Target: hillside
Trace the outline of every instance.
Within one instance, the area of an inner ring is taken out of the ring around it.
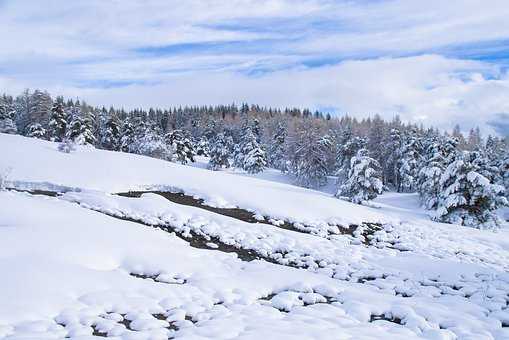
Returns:
[[[100,150],[83,146],[68,154],[59,152],[57,143],[0,133],[0,174],[6,174],[6,190],[0,192],[0,288],[0,339],[91,339],[104,337],[119,339],[502,339],[509,338],[509,230],[506,226],[495,232],[432,222],[418,206],[416,194],[385,193],[376,200],[377,208],[356,205],[334,198],[329,194],[280,182],[276,171],[254,175],[222,171],[209,171],[198,166],[186,166],[138,155]]]

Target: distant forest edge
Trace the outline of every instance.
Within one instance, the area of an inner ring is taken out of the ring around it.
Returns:
[[[45,90],[25,91],[15,98],[5,94],[0,97],[0,132],[27,136],[59,142],[60,151],[72,152],[76,144],[88,144],[97,148],[145,155],[184,164],[193,162],[196,155],[208,156],[210,170],[234,167],[253,173],[261,172],[267,167],[278,169],[292,177],[296,184],[306,187],[317,188],[325,184],[328,176],[338,176],[336,197],[364,205],[386,189],[401,192],[418,192],[424,207],[430,210],[433,219],[444,222],[461,224],[481,228],[496,228],[501,222],[494,211],[506,204],[509,193],[509,139],[496,136],[482,136],[479,129],[471,129],[465,138],[457,124],[451,134],[439,130],[402,122],[397,115],[390,121],[383,120],[379,115],[360,120],[347,116],[337,117],[304,109],[277,109],[245,104],[176,107],[169,109],[129,110],[90,106],[83,101],[52,97]]]

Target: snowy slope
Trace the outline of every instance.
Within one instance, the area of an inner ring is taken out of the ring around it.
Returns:
[[[80,146],[76,152],[68,154],[57,151],[57,144],[13,135],[0,134],[0,144],[2,148],[2,156],[0,160],[0,171],[9,167],[12,169],[9,179],[19,186],[32,182],[34,188],[47,188],[47,183],[74,188],[91,189],[108,192],[119,192],[131,190],[151,188],[174,188],[204,199],[208,204],[222,207],[237,206],[254,211],[263,215],[309,224],[323,222],[345,225],[367,221],[383,221],[385,216],[374,209],[366,209],[334,198],[324,193],[281,183],[191,167],[137,155],[99,150]]]
[[[431,222],[419,208],[415,195],[386,194],[377,199],[378,209],[352,205],[319,192],[279,183],[241,175],[182,166],[139,156],[82,148],[71,154],[59,153],[53,143],[0,134],[0,169],[12,168],[8,185],[20,188],[77,189],[55,197],[11,191],[0,192],[0,288],[0,339],[93,339],[99,336],[124,339],[509,339],[509,230],[493,232]],[[290,220],[322,222],[338,219],[341,223],[384,222],[369,229],[363,225],[353,233],[311,234],[269,224],[248,222],[199,207],[177,204],[155,194],[143,194],[140,198],[118,196],[111,193],[154,186],[180,189],[223,205],[236,205]]]

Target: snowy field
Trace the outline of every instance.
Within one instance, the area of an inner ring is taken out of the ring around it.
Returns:
[[[54,143],[0,133],[0,174],[7,174],[6,186],[11,189],[0,193],[0,339],[147,339],[509,339],[509,230],[507,226],[496,232],[431,222],[419,205],[417,195],[386,193],[374,201],[378,208],[359,206],[333,198],[329,186],[323,192],[294,187],[287,178],[272,170],[253,176],[232,171],[214,172],[202,168],[203,161],[189,167],[140,156],[81,147],[69,154],[58,152]],[[203,205],[175,203],[160,195],[158,191],[178,192],[203,200]],[[236,207],[251,213],[258,222],[220,213]],[[117,196],[128,191],[148,191],[139,197]]]

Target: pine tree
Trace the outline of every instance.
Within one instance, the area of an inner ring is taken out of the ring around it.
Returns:
[[[298,184],[306,187],[317,188],[326,184],[327,180],[327,164],[325,155],[332,146],[330,140],[321,136],[317,127],[311,126],[307,124],[298,133],[294,148],[295,152],[291,162],[291,172],[295,177]]]
[[[38,90],[34,90],[31,101],[32,105],[29,118],[30,123],[37,123],[41,125],[45,130],[48,126],[51,110],[53,105],[51,97],[47,92]]]
[[[253,144],[254,144],[252,150],[248,152],[244,159],[243,169],[249,173],[253,174],[261,172],[265,169],[267,163],[266,160],[266,154],[262,147],[255,140]]]
[[[12,102],[12,98],[8,98],[4,95],[4,96],[0,97],[0,133],[15,134],[18,132],[16,126],[14,122],[14,107]]]
[[[116,151],[120,149],[120,129],[118,119],[115,114],[110,114],[105,124],[105,130],[102,137],[101,143],[103,148],[107,150],[112,150]]]
[[[439,197],[437,210],[434,219],[442,222],[459,224],[482,229],[487,228],[491,229],[496,228],[499,224],[499,219],[495,212],[496,209],[503,205],[507,205],[507,200],[502,196],[504,190],[502,186],[491,183],[489,179],[482,175],[486,161],[479,152],[470,152],[466,151],[456,157],[456,158],[446,169],[440,180],[441,190]]]
[[[210,152],[210,145],[208,141],[205,137],[202,137],[196,144],[196,148],[195,146],[196,151],[196,155],[208,157]]]
[[[46,135],[46,131],[42,126],[41,124],[37,123],[32,123],[34,124],[30,124],[27,128],[27,132],[26,136],[29,137],[41,139],[44,139]]]
[[[336,158],[336,166],[337,170],[336,174],[338,178],[338,183],[340,184],[346,181],[350,172],[351,160],[358,152],[360,150],[365,148],[367,144],[366,140],[360,137],[356,137],[350,138],[349,136],[345,136],[345,142],[338,147],[338,154]]]
[[[173,153],[174,161],[179,162],[182,164],[186,164],[190,162],[195,162],[194,157],[196,153],[195,152],[194,147],[190,139],[183,130],[173,130],[165,136],[167,144],[171,146]]]
[[[229,146],[230,141],[223,133],[219,133],[214,141],[211,146],[210,153],[209,168],[213,170],[218,170],[223,167],[228,168],[230,167],[229,154],[230,144]]]
[[[139,134],[134,140],[132,144],[128,146],[130,152],[155,158],[166,160],[172,160],[173,155],[171,147],[168,146],[163,136],[161,131],[158,127],[154,126],[146,126],[144,132]]]
[[[65,112],[64,113],[63,103],[58,101],[53,104],[52,110],[51,108],[51,113],[48,132],[50,140],[60,142],[64,140],[66,134],[67,124],[67,116]]]
[[[361,204],[367,201],[375,198],[382,193],[383,187],[379,162],[370,157],[368,151],[365,149],[361,149],[351,160],[351,165],[346,182],[339,187],[336,196],[339,197],[345,197],[352,202],[357,204]]]
[[[385,160],[382,164],[383,169],[384,173],[385,183],[392,185],[394,189],[399,188],[400,180],[398,166],[401,157],[400,153],[402,140],[401,139],[401,134],[399,129],[393,128],[395,129],[391,129],[390,134],[387,138],[387,147],[385,153]]]
[[[131,147],[134,143],[135,135],[135,131],[130,119],[126,118],[122,125],[119,144],[120,150],[120,151],[125,152],[132,152]]]
[[[95,137],[92,132],[91,124],[89,124],[89,120],[81,117],[81,116],[77,114],[73,116],[66,135],[66,138],[70,140],[79,145],[84,145],[89,144],[93,145],[95,142]]]
[[[422,204],[428,210],[437,209],[438,205],[438,198],[441,191],[442,190],[440,182],[441,178],[447,167],[452,161],[456,154],[456,150],[457,140],[450,138],[444,139],[436,139],[430,142],[423,158],[422,165],[419,171],[418,180],[418,190]]]
[[[415,192],[417,188],[417,180],[419,168],[421,145],[415,129],[411,129],[404,137],[400,152],[399,151],[400,158],[398,164],[398,171],[399,181],[398,192]]]
[[[268,165],[283,172],[285,172],[288,170],[286,153],[286,147],[285,143],[287,134],[285,125],[281,121],[277,125],[276,130],[272,138],[272,140],[269,146],[268,159]]]

